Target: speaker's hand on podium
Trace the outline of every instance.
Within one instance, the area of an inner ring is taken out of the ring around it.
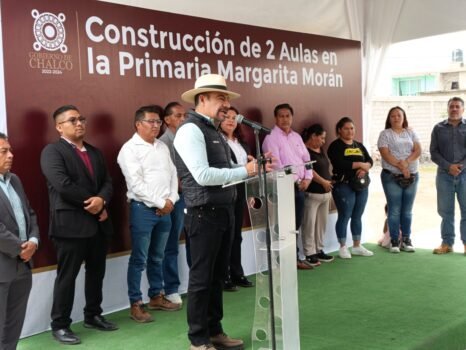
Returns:
[[[257,175],[259,166],[260,166],[255,158],[251,156],[248,156],[248,162],[245,166],[246,169],[249,177],[251,177]],[[268,152],[264,154],[266,172],[269,172],[273,170],[274,166],[274,159],[271,152]]]
[[[252,177],[256,175],[257,175],[258,169],[257,161],[254,157],[250,156],[248,156],[248,162],[245,166],[245,167],[247,171],[248,177]]]

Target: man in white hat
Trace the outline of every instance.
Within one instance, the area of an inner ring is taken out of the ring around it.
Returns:
[[[186,203],[185,223],[190,241],[192,265],[189,276],[187,311],[189,329],[188,336],[191,342],[190,350],[243,349],[243,341],[239,339],[232,339],[224,333],[221,322],[223,315],[222,285],[227,271],[234,222],[233,205],[236,195],[235,186],[221,187],[224,183],[241,180],[256,175],[257,166],[252,156],[245,166],[235,167],[230,158],[229,146],[217,130],[219,124],[224,118],[230,105],[230,99],[237,99],[240,95],[228,90],[224,77],[216,74],[209,74],[197,78],[194,88],[182,94],[182,100],[195,104],[195,111],[189,112],[185,121],[177,131],[174,142],[176,165]]]

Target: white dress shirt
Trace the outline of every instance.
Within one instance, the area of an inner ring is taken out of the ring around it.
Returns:
[[[233,139],[226,138],[226,140],[229,146],[233,152],[236,158],[238,166],[239,165],[246,165],[248,161],[247,154],[245,150],[238,140],[236,138],[232,140]]]
[[[178,192],[178,183],[176,169],[170,157],[170,153],[168,147],[162,142],[156,139],[153,144],[147,143],[136,132],[132,138],[125,143],[122,147],[117,158],[117,161],[125,177],[127,188],[127,195],[128,201],[132,200],[143,202],[146,206],[151,207],[163,208],[167,199],[174,203],[179,199]]]

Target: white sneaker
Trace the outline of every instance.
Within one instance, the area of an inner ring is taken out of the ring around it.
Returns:
[[[415,252],[415,248],[413,246],[410,238],[403,238],[403,239],[401,243],[401,250],[407,252]]]
[[[399,241],[395,240],[391,240],[390,245],[389,251],[392,253],[400,253],[400,250]]]
[[[366,249],[364,246],[360,245],[357,247],[353,247],[352,250],[352,254],[354,255],[363,256],[370,257],[368,256],[373,256],[373,252]]]
[[[174,294],[166,295],[165,294],[165,298],[171,302],[175,304],[179,304],[182,305],[182,300],[179,294],[177,293],[172,293]]]
[[[343,259],[351,259],[351,255],[347,247],[345,246],[343,246],[339,248],[339,257]]]

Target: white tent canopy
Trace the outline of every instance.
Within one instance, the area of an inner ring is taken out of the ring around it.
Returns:
[[[170,0],[103,0],[109,2],[163,11],[231,22],[340,38],[361,41],[363,60],[363,111],[364,129],[368,131],[371,99],[386,52],[390,44],[419,38],[464,30],[466,26],[466,16],[459,15],[466,12],[466,1],[460,0],[295,0],[285,2],[278,0],[238,0],[234,1],[202,0]]]
[[[191,1],[181,0],[105,0],[109,2],[169,12],[232,22],[341,38],[364,41],[364,37],[359,33],[371,33],[394,27],[390,42],[397,42],[462,30],[466,29],[466,17],[461,15],[466,12],[466,2],[462,0],[401,0],[397,1],[389,0],[293,0],[286,2],[275,0],[239,0],[233,1],[195,0]],[[353,23],[357,24],[363,31],[355,30]],[[392,13],[390,8],[398,8],[397,13]]]

